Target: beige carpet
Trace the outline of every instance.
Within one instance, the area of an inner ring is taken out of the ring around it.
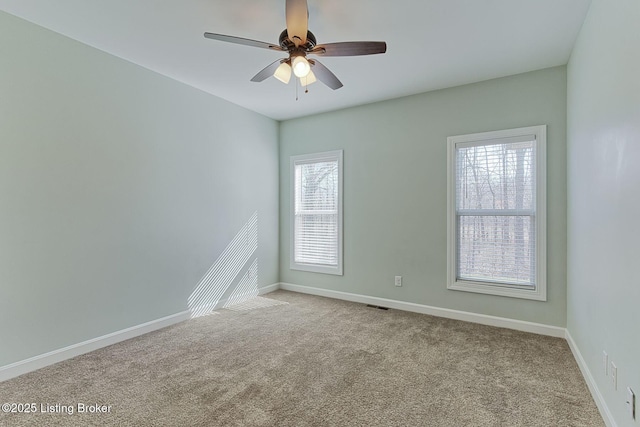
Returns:
[[[288,303],[279,305],[259,304],[257,309],[221,310],[220,315],[198,318],[87,354],[0,384],[0,402],[37,403],[59,410],[70,405],[74,413],[0,414],[0,426],[85,426],[90,425],[143,426],[604,426],[565,340],[393,310],[382,310],[358,304],[277,290],[266,298]],[[107,414],[77,413],[78,404],[112,406]]]

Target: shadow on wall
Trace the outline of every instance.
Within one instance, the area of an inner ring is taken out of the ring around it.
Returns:
[[[188,299],[188,306],[192,318],[199,317],[210,314],[213,310],[242,302],[258,295],[258,260],[256,254],[258,246],[258,213],[254,212],[202,278]]]

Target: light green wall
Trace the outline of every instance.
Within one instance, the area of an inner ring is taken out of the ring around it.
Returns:
[[[637,274],[640,260],[640,228],[637,223],[640,216],[640,71],[640,3],[636,0],[593,0],[591,7],[572,54],[568,68],[568,311],[567,326],[614,418],[619,426],[640,426],[640,402],[637,408],[639,415],[634,423],[626,412],[625,390],[630,385],[640,401],[640,281]],[[603,349],[618,368],[618,390],[614,391],[610,376],[605,376],[602,361]]]
[[[292,120],[281,123],[280,150],[280,165],[289,165],[289,156],[344,148],[344,277],[289,270],[289,169],[280,167],[280,279],[284,282],[535,322],[565,327],[566,314],[566,68],[558,67],[549,69]],[[548,302],[542,302],[446,290],[446,140],[447,136],[528,126],[548,124]],[[403,275],[403,286],[398,288],[392,283],[395,275]]]
[[[44,29],[0,12],[0,366],[186,310],[187,299],[201,278],[255,211],[258,215],[258,283],[262,286],[278,282],[278,123],[197,90]]]

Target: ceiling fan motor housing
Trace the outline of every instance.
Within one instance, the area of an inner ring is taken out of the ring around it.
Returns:
[[[291,41],[288,37],[287,29],[285,28],[282,32],[279,37],[279,43],[282,48],[290,52],[295,49],[295,45],[293,41]],[[299,47],[304,51],[308,51],[314,48],[317,44],[316,39],[314,35],[311,31],[307,31],[307,40],[305,44]]]

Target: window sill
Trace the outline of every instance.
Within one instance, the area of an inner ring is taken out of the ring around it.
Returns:
[[[325,274],[338,275],[342,276],[343,274],[341,266],[332,267],[330,266],[325,266],[310,264],[290,263],[290,269],[294,270]]]
[[[534,289],[529,289],[505,286],[496,284],[496,285],[478,282],[466,281],[456,281],[447,285],[448,290],[452,290],[479,293],[500,296],[515,298],[526,299],[541,301],[547,301],[546,293],[542,292],[543,286],[539,285]]]

